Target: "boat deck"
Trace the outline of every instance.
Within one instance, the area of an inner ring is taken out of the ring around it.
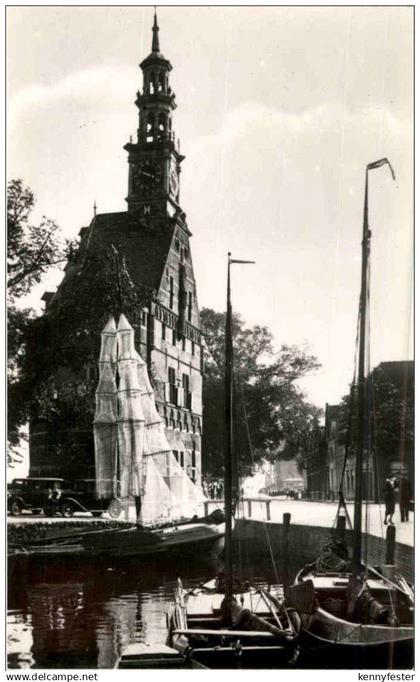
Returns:
[[[193,669],[200,668],[204,669],[206,667],[194,661],[189,660],[177,651],[168,646],[161,644],[133,643],[126,647],[119,660],[117,666],[118,669]]]
[[[221,593],[205,593],[201,592],[197,594],[189,594],[185,601],[186,610],[188,621],[192,624],[194,620],[201,621],[205,616],[206,620],[214,618],[215,621],[220,622],[221,605],[225,595]],[[271,615],[271,611],[264,601],[260,594],[253,592],[245,592],[235,595],[236,600],[244,609],[249,609],[254,613],[262,617]]]

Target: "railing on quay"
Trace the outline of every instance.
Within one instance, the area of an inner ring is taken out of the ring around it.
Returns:
[[[267,499],[259,497],[241,497],[239,501],[239,511],[241,512],[241,516],[252,519],[253,518],[260,520],[264,520],[271,521],[271,504],[277,500],[273,499]],[[204,502],[204,513],[206,517],[215,508],[224,509],[224,499],[220,498],[218,499],[209,499]],[[262,510],[265,506],[265,519],[260,519],[263,515]],[[257,513],[254,517],[254,513],[258,510],[261,513]]]

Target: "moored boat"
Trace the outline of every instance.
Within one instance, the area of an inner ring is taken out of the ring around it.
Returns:
[[[367,166],[366,171],[362,249],[362,257],[357,384],[353,386],[352,395],[357,397],[357,435],[353,532],[353,551],[351,561],[343,544],[338,538],[328,550],[328,562],[323,561],[322,554],[318,561],[300,571],[293,586],[288,591],[286,603],[294,609],[296,621],[312,667],[375,668],[412,668],[414,661],[414,595],[412,589],[398,574],[397,567],[386,566],[386,574],[369,565],[367,559],[362,560],[362,538],[363,470],[366,454],[372,441],[368,433],[366,412],[368,407],[367,394],[368,387],[365,375],[367,309],[368,305],[370,240],[371,234],[368,223],[368,171],[388,163],[394,180],[394,173],[387,159],[381,159]],[[339,511],[341,507],[347,512],[341,489]],[[369,550],[367,537],[367,556]]]
[[[274,668],[287,666],[295,661],[298,653],[297,635],[284,603],[283,589],[281,585],[273,585],[258,589],[249,582],[239,581],[233,572],[233,546],[232,539],[235,502],[233,498],[233,465],[234,451],[232,410],[233,384],[233,359],[232,314],[230,282],[230,264],[248,262],[232,260],[229,253],[228,265],[225,361],[225,426],[226,432],[224,466],[225,511],[226,523],[224,561],[224,571],[218,576],[192,590],[185,590],[180,579],[174,592],[174,603],[168,615],[168,645],[209,668]]]
[[[97,405],[94,424],[97,494],[99,498],[112,498],[111,504],[117,510],[134,503],[136,511],[136,524],[131,527],[99,530],[82,535],[82,545],[85,553],[112,556],[141,556],[192,549],[221,544],[224,534],[224,517],[220,510],[204,518],[202,514],[205,498],[201,488],[192,481],[177,461],[168,443],[162,421],[156,408],[154,394],[144,362],[135,350],[133,329],[123,314],[119,316],[118,329],[112,317],[103,331],[99,366],[100,374],[96,397]]]

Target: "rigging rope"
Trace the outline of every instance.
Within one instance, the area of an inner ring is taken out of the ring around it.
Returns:
[[[254,450],[249,425],[248,415],[246,409],[243,381],[238,371],[239,384],[241,400],[245,423],[246,431],[253,469],[255,468],[255,461]],[[268,531],[267,522],[263,521],[264,530],[273,570],[276,582],[280,582],[271,542]],[[238,462],[238,474],[241,473],[239,460]],[[263,503],[260,501],[260,507],[262,510]]]
[[[371,367],[370,347],[371,329],[370,304],[370,281],[371,277],[370,260],[370,251],[368,255],[367,272],[366,297],[366,305],[367,329],[365,349],[365,354],[366,368],[365,375],[369,379],[364,383],[365,397],[365,410],[364,421],[360,427],[365,429],[366,437],[366,453],[362,453],[365,457],[366,468],[365,487],[365,498],[364,502],[365,514],[365,532],[364,557],[365,573],[367,573],[368,555],[368,547],[367,538],[369,527],[369,502],[368,504],[369,493],[370,455],[372,447],[370,410],[371,406],[370,400],[371,392],[371,379],[370,375]]]

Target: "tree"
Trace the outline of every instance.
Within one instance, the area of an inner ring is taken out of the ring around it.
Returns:
[[[9,428],[8,432],[9,440],[8,461],[10,465],[21,459],[18,446],[25,433],[20,429],[25,420],[21,403],[13,399],[20,381],[20,367],[23,355],[26,335],[35,318],[33,309],[19,307],[19,299],[30,292],[33,286],[39,283],[49,268],[64,262],[72,246],[71,242],[64,242],[59,235],[59,228],[55,222],[44,217],[38,225],[30,224],[30,216],[35,206],[35,198],[31,190],[23,184],[21,179],[9,181],[7,196],[7,270],[8,302],[8,381],[9,397],[8,418]]]
[[[384,459],[397,458],[403,463],[403,453],[407,453],[414,448],[414,383],[408,385],[405,391],[403,385],[389,376],[380,364],[372,373],[371,377],[372,387],[372,398],[370,413],[371,428],[374,435],[374,446],[378,457]]]
[[[7,281],[9,301],[13,302],[18,298],[29,293],[33,286],[41,281],[42,276],[52,267],[65,261],[68,255],[66,245],[59,235],[59,228],[55,221],[49,219],[44,216],[38,226],[29,223],[30,215],[35,206],[35,198],[31,190],[23,184],[21,179],[11,180],[8,186],[7,202]]]
[[[44,420],[49,424],[50,441],[49,446],[57,455],[64,454],[69,468],[92,444],[92,424],[95,406],[95,392],[98,377],[97,370],[102,330],[111,315],[119,316],[123,309],[138,334],[141,309],[154,293],[146,286],[134,286],[117,249],[113,245],[101,246],[95,243],[94,249],[82,243],[68,263],[65,276],[58,291],[45,314],[30,320],[24,331],[22,344],[23,350],[18,357],[18,378],[8,390],[12,407],[9,413],[9,434],[14,434],[24,422]],[[75,439],[75,433],[80,435],[80,439]]]
[[[279,351],[274,352],[272,335],[267,327],[256,326],[247,328],[240,316],[235,314],[233,320],[234,352],[235,440],[239,467],[242,473],[247,473],[253,464],[278,452],[280,443],[284,444],[282,456],[288,458],[296,456],[300,445],[305,438],[314,418],[320,414],[320,410],[309,403],[295,382],[319,368],[317,360],[303,347],[282,345]],[[224,339],[225,315],[205,308],[201,313],[201,322],[208,349],[208,359],[204,376],[203,393],[204,412],[203,417],[203,468],[208,473],[220,473],[224,451],[223,394]]]
[[[370,456],[369,463],[373,468],[376,483],[373,492],[377,502],[383,489],[385,479],[391,471],[391,464],[397,462],[408,470],[409,476],[414,474],[414,365],[408,362],[385,362],[376,367],[368,376],[366,380],[365,416],[364,425],[366,429],[366,457]],[[348,458],[354,458],[356,454],[360,426],[358,418],[358,392],[357,385],[341,400],[338,417],[338,443],[347,447]]]

